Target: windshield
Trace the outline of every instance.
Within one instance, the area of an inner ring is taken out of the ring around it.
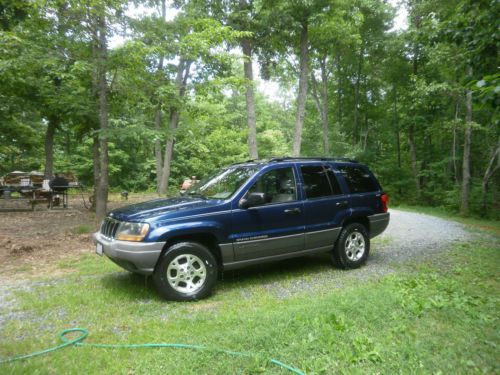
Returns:
[[[253,166],[235,166],[219,171],[215,174],[203,180],[198,184],[187,190],[186,194],[193,196],[201,196],[205,198],[216,199],[226,199],[233,195],[243,183],[247,181],[257,170],[257,167]]]

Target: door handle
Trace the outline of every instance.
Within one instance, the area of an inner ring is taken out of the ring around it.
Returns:
[[[295,214],[299,214],[301,213],[301,209],[299,208],[295,208],[291,209],[285,209],[284,212],[286,214],[292,215]]]
[[[336,204],[337,207],[346,207],[350,204],[349,203],[346,199],[346,201],[338,202]]]

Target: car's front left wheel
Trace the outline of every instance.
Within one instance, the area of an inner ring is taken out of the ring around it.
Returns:
[[[198,300],[207,297],[212,291],[217,279],[217,263],[215,258],[209,249],[200,243],[192,242],[180,242],[170,246],[160,258],[153,274],[153,280],[158,291],[163,297],[169,300],[182,301]]]

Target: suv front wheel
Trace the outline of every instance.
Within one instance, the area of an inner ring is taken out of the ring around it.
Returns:
[[[197,300],[204,298],[210,294],[217,280],[217,263],[215,258],[208,248],[201,244],[194,242],[179,242],[169,247],[159,260],[157,265],[153,274],[153,280],[157,289],[162,296],[168,300],[183,301]]]
[[[370,240],[366,227],[359,223],[352,223],[343,228],[331,254],[332,262],[337,266],[346,269],[358,268],[364,263],[365,263],[369,253],[370,245]]]

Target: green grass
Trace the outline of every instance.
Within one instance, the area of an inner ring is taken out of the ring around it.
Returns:
[[[85,225],[80,225],[72,229],[72,233],[77,234],[87,234],[91,233],[95,231],[95,227],[90,225],[84,224]]]
[[[266,361],[273,358],[312,374],[418,373],[439,374],[499,373],[498,348],[500,342],[498,322],[500,253],[497,240],[490,238],[481,242],[463,243],[424,264],[413,264],[407,269],[378,280],[344,283],[342,287],[318,288],[284,297],[276,291],[304,281],[314,280],[314,272],[331,272],[347,278],[348,272],[328,268],[323,259],[298,260],[226,274],[212,298],[192,303],[165,302],[158,298],[149,280],[121,271],[108,260],[94,256],[83,256],[73,262],[60,263],[59,267],[73,269],[69,276],[16,292],[17,316],[0,329],[0,358],[27,353],[58,344],[57,333],[71,327],[86,327],[90,332],[87,343],[133,343],[164,342],[198,344],[257,354],[252,358],[231,357],[223,354],[176,349],[123,349],[67,348],[49,355],[15,363],[0,365],[0,373],[67,374],[95,373],[116,374],[234,374],[287,373]]]

